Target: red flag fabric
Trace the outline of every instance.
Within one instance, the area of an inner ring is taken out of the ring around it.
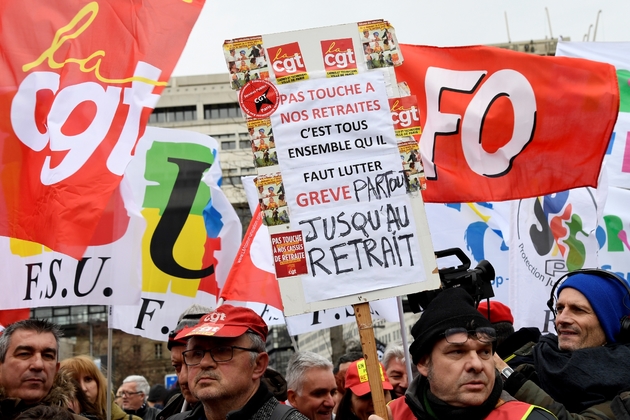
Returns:
[[[421,115],[422,131],[420,146],[427,183],[423,196],[425,202],[459,202],[498,201],[538,196],[583,186],[596,186],[601,164],[618,114],[619,92],[615,70],[612,65],[581,59],[558,57],[546,57],[483,46],[440,48],[427,46],[401,45],[405,63],[396,69],[397,82],[406,82],[412,94],[417,96]]]
[[[170,0],[126,1],[107,0],[47,1],[26,0],[18,2],[2,0],[0,4],[0,115],[4,116],[0,121],[0,235],[41,243],[56,251],[80,258],[90,241],[110,196],[117,186],[150,114],[167,82],[205,0],[175,1]]]
[[[271,241],[266,227],[262,225],[262,219],[259,206],[253,216],[239,251],[220,294],[220,298],[226,301],[255,302],[264,303],[279,309],[283,310],[279,286],[272,263],[273,259],[271,247]]]
[[[0,310],[0,331],[3,331],[6,327],[12,323],[22,320],[30,318],[30,309],[26,308],[25,309],[5,310]]]

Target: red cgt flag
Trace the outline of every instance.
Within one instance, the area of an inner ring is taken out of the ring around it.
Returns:
[[[262,219],[259,206],[253,216],[240,248],[220,294],[220,298],[226,301],[253,302],[263,303],[279,309],[283,309],[279,286],[272,263],[273,257],[270,238],[266,227],[262,225]]]
[[[93,235],[102,213],[118,184],[151,112],[169,78],[205,0],[89,1],[18,1],[0,0],[0,116],[0,235],[37,242],[78,259],[82,256]]]
[[[545,57],[482,46],[441,48],[425,46],[403,45],[404,64],[395,70],[398,81],[407,83],[413,95],[417,96],[421,115],[422,131],[420,146],[427,183],[423,196],[425,202],[459,202],[498,201],[538,196],[583,186],[596,186],[601,164],[618,114],[619,102],[618,84],[614,67],[607,64],[581,59],[561,57]]]

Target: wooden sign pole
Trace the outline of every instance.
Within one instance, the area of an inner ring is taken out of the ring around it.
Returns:
[[[364,358],[366,362],[368,377],[375,414],[384,419],[388,419],[387,411],[382,384],[380,366],[376,350],[376,345],[369,303],[354,304],[353,306],[358,327]]]

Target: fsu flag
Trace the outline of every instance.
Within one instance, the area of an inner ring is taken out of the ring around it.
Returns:
[[[128,1],[103,0],[93,1],[14,1],[0,0],[0,49],[0,143],[0,235],[36,242],[78,259],[82,256],[93,235],[102,213],[119,182],[148,118],[176,63],[205,0],[176,1],[170,0]]]
[[[583,186],[596,186],[601,165],[617,116],[619,105],[619,91],[614,66],[587,60],[562,57],[543,57],[496,48],[479,46],[443,48],[423,46],[403,45],[402,49],[405,59],[404,64],[396,68],[397,80],[408,84],[412,94],[417,96],[422,128],[420,147],[427,184],[423,195],[425,202],[459,202],[498,201],[539,196]]]

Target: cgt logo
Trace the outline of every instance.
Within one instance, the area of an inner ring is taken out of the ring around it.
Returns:
[[[351,38],[342,38],[344,39],[329,40],[321,41],[322,53],[326,71],[348,70],[357,69],[357,65],[352,40]]]
[[[204,322],[208,322],[215,323],[218,321],[222,321],[226,319],[226,315],[223,313],[217,312],[213,312],[209,314],[204,318]]]
[[[284,77],[306,72],[306,67],[304,63],[300,48],[298,43],[294,42],[276,47],[268,48],[269,53],[272,58],[272,68],[277,79]]]
[[[415,96],[409,96],[389,100],[393,123],[396,130],[408,128],[412,126],[420,127],[420,117],[417,104],[417,100]]]
[[[62,75],[49,71],[35,71],[27,75],[20,84],[11,104],[10,119],[14,133],[23,144],[36,152],[48,153],[41,168],[40,180],[43,185],[51,185],[61,182],[79,171],[106,138],[115,118],[121,111],[127,114],[122,130],[107,160],[107,170],[116,175],[122,175],[139,135],[141,118],[146,108],[153,109],[160,96],[152,93],[156,86],[164,86],[167,82],[157,82],[162,70],[139,60],[132,77],[120,79],[108,79],[100,74],[101,61],[106,55],[105,51],[96,51],[87,58],[66,57],[62,63],[55,60],[56,51],[67,47],[66,43],[80,36],[98,16],[99,6],[97,2],[91,2],[78,12],[71,22],[57,31],[51,44],[36,60],[23,66],[22,71],[27,72],[46,63],[50,69],[61,69],[68,63],[78,64],[82,73],[92,73],[100,83],[89,81],[62,87]],[[86,128],[80,117],[88,105],[92,104],[96,110],[90,123]],[[48,107],[50,109],[43,123],[37,120],[38,114]],[[130,87],[115,86],[130,83]]]

